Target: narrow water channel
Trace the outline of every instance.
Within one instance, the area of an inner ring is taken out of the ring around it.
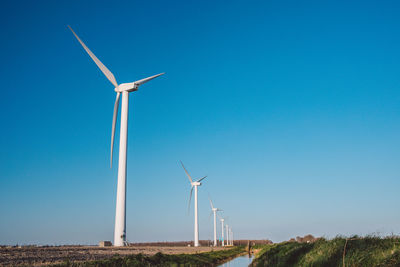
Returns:
[[[245,254],[247,255],[240,256],[233,259],[232,260],[221,265],[218,266],[220,267],[245,267],[249,266],[249,265],[252,261],[254,257],[251,255]]]

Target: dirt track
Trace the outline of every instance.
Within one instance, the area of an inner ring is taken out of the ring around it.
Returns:
[[[110,248],[103,248],[92,246],[63,246],[59,247],[30,247],[0,248],[0,266],[6,266],[27,265],[40,266],[63,262],[67,259],[71,261],[79,261],[96,260],[110,258],[115,255],[126,255],[142,253],[142,254],[151,255],[161,252],[165,254],[188,254],[211,251],[212,248],[208,247],[169,247],[147,246],[128,247],[120,248],[108,247]],[[220,250],[225,248],[217,247],[213,249],[214,250]]]

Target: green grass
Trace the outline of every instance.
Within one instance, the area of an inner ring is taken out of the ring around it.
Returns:
[[[215,251],[195,254],[187,254],[169,255],[158,253],[152,256],[146,256],[142,254],[138,254],[126,256],[115,256],[112,258],[104,260],[89,261],[83,262],[66,262],[61,264],[53,265],[51,266],[64,267],[113,267],[122,266],[126,267],[135,266],[183,266],[215,266],[237,256],[245,251],[244,245],[240,247],[236,247],[228,250]]]
[[[338,237],[331,240],[321,239],[313,243],[308,243],[286,242],[270,245],[265,245],[252,263],[253,266],[311,266],[316,267],[343,266],[343,254],[346,238]],[[344,259],[346,267],[371,266],[400,266],[400,238],[396,237],[390,237],[382,238],[373,236],[361,237],[354,236],[348,240]]]

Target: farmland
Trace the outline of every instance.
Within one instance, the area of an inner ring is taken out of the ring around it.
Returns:
[[[72,246],[50,246],[40,247],[28,246],[26,247],[4,247],[0,248],[0,266],[9,266],[28,265],[37,266],[50,265],[79,262],[91,262],[96,261],[104,263],[104,262],[133,259],[137,259],[137,255],[140,255],[139,259],[145,261],[154,260],[151,256],[157,255],[159,261],[163,260],[168,261],[174,260],[177,261],[190,261],[192,260],[200,262],[210,260],[211,262],[218,261],[237,255],[238,251],[227,248],[219,247],[214,248],[208,247],[162,246],[141,246],[119,247]],[[204,256],[186,257],[192,254]],[[181,255],[178,257],[169,257],[172,255]]]

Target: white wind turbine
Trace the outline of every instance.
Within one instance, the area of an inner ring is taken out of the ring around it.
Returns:
[[[196,188],[202,184],[200,182],[208,176],[205,176],[201,178],[196,181],[193,181],[190,175],[186,169],[181,160],[181,164],[184,170],[188,177],[191,184],[191,188],[189,202],[189,207],[190,209],[191,195],[192,197],[193,187],[195,190],[195,200],[194,206],[195,212],[194,217],[195,215],[194,230],[194,246],[197,247],[199,246],[199,236],[198,217],[198,188]]]
[[[231,233],[232,239],[231,237],[232,241],[232,245],[234,245],[234,236],[233,231],[231,228]]]
[[[220,218],[221,224],[221,236],[222,246],[225,246],[224,233],[225,229],[224,228],[224,222],[226,218],[222,218],[222,217]]]
[[[230,243],[229,230],[229,228],[228,224],[224,225],[226,226],[226,234],[227,238],[226,236],[226,242],[229,247]]]
[[[230,245],[234,246],[233,245],[233,232],[231,226],[229,229],[230,243]]]
[[[216,222],[217,212],[219,211],[223,211],[223,210],[216,208],[214,208],[213,204],[211,199],[209,198],[210,203],[212,212],[214,216],[214,246],[217,246],[217,239]]]
[[[82,46],[96,64],[107,78],[114,86],[114,91],[117,93],[114,108],[111,141],[111,153],[110,164],[112,168],[113,147],[116,123],[118,112],[120,94],[122,93],[121,120],[120,127],[119,161],[118,164],[118,182],[117,189],[116,212],[115,222],[114,241],[114,246],[124,246],[126,242],[126,166],[127,146],[128,108],[129,92],[137,91],[139,86],[165,73],[162,73],[130,83],[126,83],[118,84],[114,76],[91,51],[80,39],[70,26],[68,26],[69,28]]]

